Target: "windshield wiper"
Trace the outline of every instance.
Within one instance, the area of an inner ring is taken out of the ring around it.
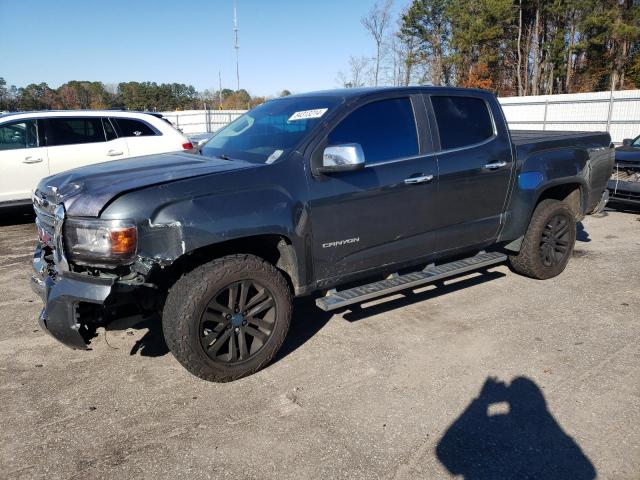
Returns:
[[[219,158],[223,160],[231,160],[231,158],[225,154],[221,154],[217,156]]]

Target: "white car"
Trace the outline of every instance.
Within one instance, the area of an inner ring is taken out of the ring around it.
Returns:
[[[30,202],[31,192],[43,177],[85,165],[137,156],[167,152],[181,151],[196,152],[192,143],[168,121],[158,114],[118,111],[77,110],[73,111],[52,111],[15,113],[0,115],[0,207],[16,205]]]

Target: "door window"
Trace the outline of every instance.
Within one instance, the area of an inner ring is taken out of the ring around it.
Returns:
[[[441,149],[444,150],[463,147],[479,143],[492,137],[494,133],[492,118],[485,101],[479,98],[456,96],[430,96],[438,128]]]
[[[30,148],[34,148],[38,146],[36,122],[32,120],[13,123],[6,125],[0,126],[0,150],[8,150]]]
[[[108,118],[102,118],[103,127],[105,132],[107,142],[113,140],[117,138],[117,135],[114,128],[112,124]]]
[[[111,118],[112,122],[117,126],[118,130],[119,136],[126,137],[155,136],[156,132],[149,125],[139,120],[123,118]]]
[[[362,106],[350,114],[337,125],[328,137],[328,145],[336,145],[350,143],[358,143],[362,147],[367,163],[373,163],[418,155],[419,150],[416,126],[410,98],[398,98],[378,101]]]
[[[56,118],[48,119],[48,127],[47,144],[50,146],[55,146],[90,143],[105,142],[105,135],[100,118],[79,118],[70,117],[66,118]]]

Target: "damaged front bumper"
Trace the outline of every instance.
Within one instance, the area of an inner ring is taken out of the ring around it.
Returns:
[[[74,349],[86,349],[92,333],[91,329],[98,319],[94,313],[107,302],[114,288],[115,279],[111,278],[97,277],[66,271],[53,271],[50,262],[47,262],[42,246],[38,243],[33,258],[33,267],[35,272],[31,279],[31,289],[43,299],[44,307],[39,318],[40,326],[58,341]],[[86,312],[92,312],[87,319]]]
[[[636,206],[640,206],[640,168],[621,168],[617,165],[607,185],[610,196],[610,202]]]

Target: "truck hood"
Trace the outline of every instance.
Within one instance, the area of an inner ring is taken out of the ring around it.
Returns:
[[[63,204],[68,215],[74,216],[97,217],[106,205],[117,196],[138,189],[184,179],[228,171],[256,167],[256,164],[238,160],[226,160],[179,152],[146,156],[123,160],[117,160],[83,167],[44,178],[39,184],[35,193],[42,203]]]

